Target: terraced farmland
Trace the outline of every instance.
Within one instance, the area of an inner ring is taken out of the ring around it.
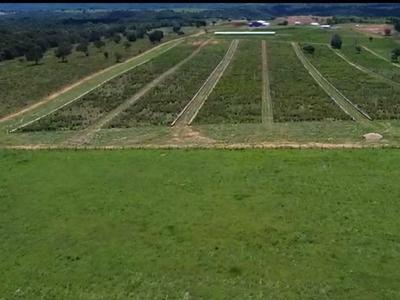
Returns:
[[[203,48],[195,57],[187,62],[178,69],[175,74],[165,80],[144,96],[134,105],[124,111],[110,123],[108,127],[130,127],[144,125],[170,125],[203,84],[224,56],[229,46],[229,42],[220,42],[217,44],[209,44]]]
[[[200,45],[186,44],[181,44],[150,61],[135,68],[134,69],[115,78],[69,105],[44,118],[21,129],[23,131],[43,131],[66,130],[78,130],[83,129],[92,124],[130,98],[145,85],[186,58],[197,49]]]
[[[321,72],[321,74],[359,108],[366,113],[373,119],[398,119],[400,116],[400,89],[388,84],[384,83],[378,79],[351,66],[337,55],[324,44],[319,46],[315,46],[316,50],[314,55],[309,57],[310,62]]]
[[[261,46],[261,42],[256,40],[243,40],[239,42],[235,55],[219,81],[194,120],[194,124],[210,124],[233,123],[261,123],[262,101],[262,79]]]
[[[274,43],[270,42],[267,47],[268,53],[268,62],[270,78],[270,91],[273,102],[274,122],[307,121],[319,121],[331,119],[338,120],[349,120],[350,118],[326,93],[310,75],[296,55],[291,45],[284,43]]]

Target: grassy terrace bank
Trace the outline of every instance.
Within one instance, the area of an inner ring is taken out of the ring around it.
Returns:
[[[400,189],[398,182],[400,152],[391,150],[259,150],[229,151],[215,150],[181,151],[140,150],[136,151],[76,151],[0,152],[0,279],[1,296],[5,299],[187,299],[331,299],[396,299],[400,291],[399,231],[398,204]]]

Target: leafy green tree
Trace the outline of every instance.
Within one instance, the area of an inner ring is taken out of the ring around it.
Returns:
[[[67,61],[66,59],[72,52],[72,45],[66,42],[62,42],[55,51],[55,54],[57,58],[62,59],[62,62],[66,62]]]
[[[123,45],[123,48],[124,46],[125,50],[129,50],[131,47],[132,46],[130,42],[129,41],[125,41]]]
[[[178,33],[180,31],[181,27],[179,24],[175,24],[177,25],[174,25],[172,29],[174,33]]]
[[[398,62],[398,60],[397,60],[400,55],[400,48],[396,48],[392,50],[391,53],[391,58],[392,62]]]
[[[331,47],[334,49],[341,49],[342,45],[342,39],[340,35],[339,34],[335,34],[332,36],[331,43]]]
[[[122,55],[120,52],[115,52],[114,54],[116,62],[117,63],[119,63],[123,56]]]
[[[85,41],[81,42],[78,46],[77,44],[76,50],[77,52],[81,52],[85,54],[85,56],[89,56],[88,45],[89,45],[88,41]]]
[[[305,45],[303,48],[304,52],[305,52],[309,54],[314,54],[315,51],[315,47],[311,45]]]
[[[356,45],[355,48],[355,49],[358,55],[359,54],[360,54],[362,49],[360,45]]]
[[[105,46],[105,42],[100,40],[99,40],[97,41],[96,41],[93,43],[95,47],[99,49],[99,51],[103,51],[102,50]]]
[[[154,43],[157,42],[161,42],[161,41],[164,37],[164,35],[163,31],[159,30],[156,30],[152,32],[148,35],[149,37],[150,42]]]
[[[38,45],[36,45],[29,50],[26,55],[26,60],[29,61],[34,61],[36,65],[39,63],[37,62],[43,58],[43,49]]]
[[[109,54],[106,50],[106,52],[104,52],[104,56],[107,60],[109,58]]]
[[[113,41],[117,44],[119,44],[122,38],[121,38],[120,34],[115,34],[113,38]]]
[[[132,32],[127,35],[127,40],[130,42],[135,42],[137,39],[136,34]]]

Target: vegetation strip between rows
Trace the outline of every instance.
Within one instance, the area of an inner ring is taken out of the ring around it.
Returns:
[[[272,101],[270,93],[270,84],[268,66],[267,56],[266,41],[262,41],[261,43],[262,51],[262,78],[263,82],[262,91],[262,122],[265,123],[270,123],[274,121],[273,114]]]
[[[7,132],[12,133],[27,126],[40,120],[50,115],[67,106],[80,99],[87,94],[98,88],[104,84],[121,75],[130,71],[135,68],[139,67],[139,66],[144,64],[158,56],[161,55],[170,50],[179,44],[183,42],[184,38],[178,40],[173,40],[174,43],[156,56],[148,59],[140,63],[130,67],[114,75],[106,80],[95,86],[91,88],[82,94],[54,109],[30,121],[12,129]],[[153,52],[157,48],[153,48],[148,52],[144,53],[147,54]],[[131,59],[133,60],[139,58],[135,57]],[[166,46],[163,43],[162,46]],[[130,60],[125,63],[130,61]]]
[[[400,65],[397,64],[392,62],[384,57],[380,55],[374,51],[365,46],[362,45],[361,47],[364,49],[377,57],[378,57],[383,60],[388,62],[397,67],[400,68]]]
[[[141,98],[152,89],[159,84],[168,77],[175,73],[180,67],[191,59],[199,53],[203,47],[207,45],[211,40],[207,40],[200,45],[191,55],[183,60],[172,68],[167,71],[149,83],[145,86],[131,98],[127,101],[122,104],[113,111],[108,114],[94,124],[90,126],[85,130],[84,135],[89,136],[96,131],[99,130],[116,117],[123,111],[133,105]],[[70,140],[76,140],[76,136]],[[80,138],[83,135],[79,135]]]
[[[331,50],[350,65],[361,71],[374,77],[391,85],[399,86],[400,88],[400,83],[394,81],[381,75],[374,72],[356,63],[351,62],[345,55],[341,53],[337,50],[333,49],[328,45],[326,46]]]
[[[365,122],[366,119],[371,120],[371,118],[365,113],[359,109],[346,97],[324,78],[320,72],[311,64],[301,51],[301,50],[297,43],[291,42],[292,46],[303,65],[314,79],[325,91],[340,108],[349,115],[355,120],[359,122]]]
[[[216,85],[228,66],[236,51],[239,40],[233,40],[231,44],[226,53],[224,57],[207,79],[202,86],[191,100],[172,123],[171,126],[187,125],[191,124],[201,108]]]

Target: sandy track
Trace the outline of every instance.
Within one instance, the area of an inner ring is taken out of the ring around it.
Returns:
[[[141,144],[121,146],[117,145],[97,146],[67,146],[39,144],[35,145],[10,146],[0,147],[3,149],[28,150],[87,150],[109,150],[132,149],[258,149],[256,148],[264,149],[357,149],[380,148],[388,147],[391,148],[399,148],[399,147],[382,144],[372,144],[350,143],[339,143],[335,144],[331,143],[306,143],[266,142],[264,143],[228,143],[200,144]]]
[[[341,109],[353,119],[361,123],[367,121],[371,118],[360,110],[348,99],[329,82],[309,61],[305,56],[301,50],[297,43],[292,42],[293,49],[301,62],[306,69],[318,84],[331,98]]]
[[[196,116],[218,82],[222,76],[234,55],[238,44],[240,40],[233,40],[224,57],[211,74],[204,83],[203,85],[195,95],[180,113],[171,125],[174,126],[190,125]]]
[[[262,122],[265,123],[269,123],[273,122],[273,108],[272,101],[270,93],[270,83],[268,65],[266,42],[267,41],[263,41],[261,42],[262,52],[262,80],[263,84],[262,89]]]
[[[123,103],[115,109],[106,115],[94,124],[90,126],[80,134],[71,138],[67,143],[78,144],[90,142],[93,133],[99,130],[120,114],[122,112],[130,107],[152,89],[162,82],[166,78],[174,73],[184,64],[191,59],[200,52],[202,48],[212,41],[207,39],[206,41],[202,41],[198,48],[193,53],[170,69],[159,76],[151,82],[146,85],[140,90],[131,98]]]
[[[3,123],[14,118],[39,107],[53,100],[63,94],[86,82],[91,79],[108,71],[116,67],[130,62],[144,56],[153,51],[167,44],[179,41],[189,37],[183,37],[181,38],[175,39],[161,44],[146,51],[123,62],[122,63],[113,65],[88,76],[60,90],[52,94],[36,103],[33,104],[19,111],[6,116],[0,119],[0,123]],[[198,33],[190,36],[192,37],[201,35],[203,32]]]

